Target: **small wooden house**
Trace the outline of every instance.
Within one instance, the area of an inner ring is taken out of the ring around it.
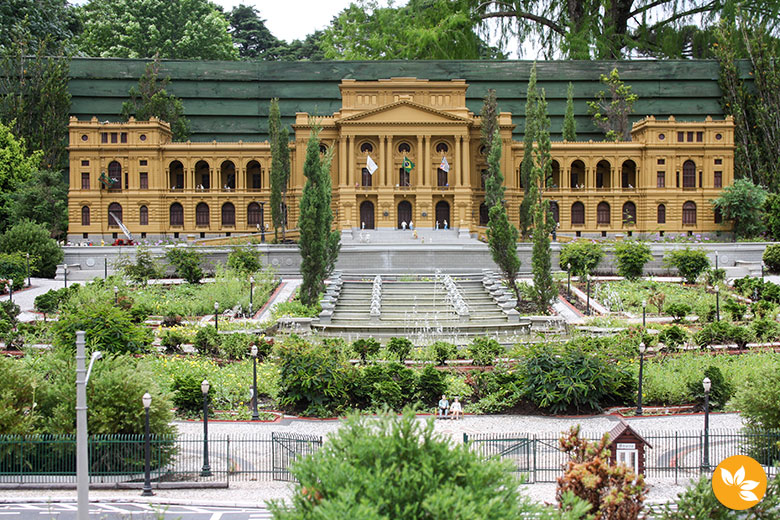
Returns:
[[[610,443],[609,447],[611,454],[610,459],[612,463],[623,464],[633,469],[635,473],[644,475],[646,466],[646,448],[651,448],[653,447],[626,422],[622,421],[609,432]]]

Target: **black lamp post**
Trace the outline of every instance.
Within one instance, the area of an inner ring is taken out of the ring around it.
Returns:
[[[218,315],[219,303],[217,302],[214,303],[214,307],[215,315],[214,313],[215,328],[218,333]]]
[[[646,350],[646,346],[644,342],[640,342],[639,346],[640,360],[637,401],[636,414],[639,416],[643,414],[642,405],[642,397],[643,375],[643,364],[644,354]]]
[[[590,302],[590,276],[586,274],[586,284],[587,298],[586,309],[586,313],[589,317],[591,315]]]
[[[9,279],[8,281],[9,285],[9,300],[12,304],[13,300],[13,283],[14,283],[13,279]]]
[[[264,206],[265,202],[260,202],[260,217],[261,225],[260,229],[261,233],[261,243],[265,243],[265,234],[264,213]]]
[[[250,283],[249,306],[249,313],[250,319],[253,315],[253,291],[254,277],[252,276],[251,275],[249,279]]]
[[[716,249],[715,254],[715,269],[717,270],[719,266],[719,253]]]
[[[104,279],[107,279],[107,256],[105,256],[104,259]]]
[[[647,304],[646,300],[643,299],[641,303],[642,305],[642,320],[643,328],[646,328],[646,308]]]
[[[118,303],[118,296],[119,288],[116,286],[113,287],[113,288],[115,296],[115,305],[119,304]]]
[[[705,393],[704,410],[704,444],[703,455],[702,470],[709,471],[710,467],[709,458],[709,395],[711,387],[711,380],[706,376],[702,382]]]
[[[155,495],[152,491],[150,477],[151,454],[150,441],[150,408],[152,399],[150,394],[148,392],[143,395],[142,400],[145,411],[145,436],[144,440],[145,448],[145,471],[144,482],[142,496],[151,496]]]
[[[764,282],[765,272],[765,265],[762,260],[761,267],[761,275],[762,283]]]
[[[27,286],[29,287],[31,286],[30,269],[30,265],[29,260],[30,262],[30,255],[27,251],[26,256]]]
[[[716,297],[716,321],[720,321],[719,299],[719,286],[716,285],[714,289]]]
[[[252,345],[250,352],[250,354],[253,359],[253,379],[252,402],[253,411],[252,414],[252,420],[258,420],[260,419],[257,408],[257,359],[258,349],[256,345]]]
[[[209,382],[204,379],[201,385],[201,389],[203,394],[204,442],[203,447],[203,464],[200,476],[207,477],[212,475],[209,463],[208,452],[208,394],[210,386]]]
[[[68,267],[66,263],[64,266],[64,287],[67,288],[67,283]]]
[[[567,265],[567,300],[570,301],[571,299],[571,265],[570,261]]]

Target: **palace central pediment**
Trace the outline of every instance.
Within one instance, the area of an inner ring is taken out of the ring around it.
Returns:
[[[335,120],[337,125],[368,125],[372,124],[393,125],[399,124],[410,125],[418,124],[427,125],[435,124],[458,125],[469,125],[473,122],[473,118],[466,118],[408,100],[400,100],[395,102]]]

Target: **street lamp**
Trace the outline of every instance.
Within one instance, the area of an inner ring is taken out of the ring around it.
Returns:
[[[68,267],[65,263],[63,273],[64,271],[64,287],[67,288],[67,283]]]
[[[107,279],[108,266],[107,265],[107,256],[104,256],[104,279]]]
[[[212,475],[209,463],[208,454],[208,394],[210,386],[209,382],[204,379],[201,384],[201,388],[203,395],[204,436],[203,453],[203,464],[200,476],[207,477]]]
[[[642,397],[643,375],[643,364],[644,354],[646,350],[646,346],[644,342],[640,342],[639,346],[640,360],[638,388],[636,414],[636,415],[640,416],[643,414],[642,405]]]
[[[717,249],[715,252],[715,269],[717,270],[719,266],[719,253]]]
[[[30,271],[30,255],[28,251],[26,254],[26,261],[27,281],[27,286],[29,287],[31,286]]]
[[[152,398],[148,392],[143,395],[142,401],[145,411],[145,475],[142,496],[152,496],[155,494],[152,491],[150,477],[151,454],[150,443],[150,409]]]
[[[76,331],[76,389],[77,443],[77,459],[76,463],[77,481],[77,520],[89,520],[89,473],[88,450],[87,412],[87,397],[86,388],[95,361],[102,358],[101,352],[97,351],[92,352],[89,367],[85,369],[86,349],[86,333],[82,331]]]
[[[719,286],[716,285],[714,289],[716,297],[716,321],[720,321],[719,299]]]
[[[257,361],[258,349],[256,345],[252,345],[250,352],[250,354],[253,359],[253,380],[252,403],[253,410],[252,415],[252,420],[258,420],[260,419],[257,408]]]
[[[115,298],[115,305],[119,304],[118,303],[118,296],[119,288],[116,286],[113,287]]]
[[[265,202],[260,202],[260,218],[261,226],[260,224],[261,239],[261,243],[265,243],[265,233],[264,212],[264,206]]]
[[[219,304],[220,303],[216,302],[214,304],[214,308],[215,316],[214,314],[215,328],[218,333],[218,314]]]
[[[249,306],[249,314],[251,318],[253,314],[253,291],[254,277],[250,275],[249,282],[250,280],[250,285]]]
[[[586,313],[589,317],[591,315],[590,302],[590,278],[591,278],[587,273],[586,276],[586,282],[587,298],[586,309]]]
[[[646,328],[646,308],[647,304],[646,300],[643,299],[641,303],[642,307],[642,318],[643,328]]]
[[[709,395],[711,388],[711,380],[706,376],[702,382],[705,394],[704,411],[705,422],[704,423],[704,445],[702,469],[708,471],[710,467],[709,460]]]
[[[571,299],[571,262],[567,263],[567,275],[568,273],[567,280],[567,300],[570,301]]]
[[[13,302],[13,283],[14,283],[13,279],[9,279],[8,281],[9,285],[9,301],[12,302]]]

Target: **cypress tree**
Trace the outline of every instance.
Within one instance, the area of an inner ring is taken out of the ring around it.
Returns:
[[[492,154],[493,139],[498,136],[500,142],[498,123],[497,102],[494,89],[489,89],[484,101],[481,113],[481,121],[482,143]],[[489,160],[488,171],[485,181],[485,203],[488,209],[498,203],[503,203],[505,188],[503,184],[504,178],[499,164],[491,165]]]
[[[481,125],[481,145],[489,150],[492,144],[492,139],[494,134],[498,129],[498,114],[496,93],[494,89],[489,89],[483,101],[483,106],[480,113]]]
[[[547,314],[549,304],[556,295],[551,272],[551,265],[550,234],[556,225],[550,207],[549,201],[543,198],[546,180],[550,177],[552,171],[550,134],[550,124],[544,90],[538,95],[535,117],[535,126],[537,142],[533,155],[534,162],[532,172],[529,197],[533,204],[533,235],[532,268],[534,284],[533,292],[537,311],[542,314]]]
[[[284,203],[284,197],[286,193],[290,167],[289,148],[289,137],[288,130],[282,126],[278,102],[278,98],[273,98],[270,103],[268,128],[272,160],[270,176],[270,197],[271,217],[274,230],[274,241],[278,243],[278,229],[282,228],[284,237],[285,232]]]
[[[530,198],[529,189],[530,189],[533,164],[533,144],[536,139],[535,118],[537,92],[536,87],[537,76],[536,69],[536,63],[532,67],[527,90],[527,96],[525,112],[524,151],[523,160],[521,164],[521,181],[524,191],[524,197],[519,208],[520,212],[520,225],[522,234],[525,239],[529,236],[533,222],[532,208],[533,202]]]
[[[521,263],[517,254],[517,245],[518,231],[511,223],[508,218],[505,206],[499,197],[497,202],[489,207],[488,242],[492,257],[502,273],[504,280],[511,289],[519,303],[521,299],[518,285],[516,281]],[[495,131],[488,157],[489,178],[498,178],[503,179],[500,169],[500,163],[502,148],[500,133]]]
[[[338,232],[331,232],[332,219],[330,165],[332,152],[322,158],[319,149],[319,137],[320,127],[313,124],[307,146],[303,172],[307,179],[301,196],[298,226],[300,231],[299,249],[302,258],[301,269],[303,280],[300,289],[300,301],[306,305],[314,305],[324,287],[324,281],[335,264],[339,243]]]
[[[573,94],[573,84],[569,81],[567,93],[567,102],[565,116],[563,124],[562,135],[564,141],[572,142],[576,141],[576,122],[574,117]]]

